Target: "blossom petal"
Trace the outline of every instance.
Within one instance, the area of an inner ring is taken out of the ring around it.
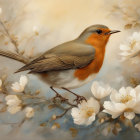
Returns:
[[[120,103],[116,103],[108,101],[105,101],[103,105],[105,109],[102,111],[111,115],[112,115],[112,118],[117,118],[120,114],[124,113],[123,112],[126,108],[125,104]]]
[[[140,114],[140,102],[137,102],[133,109],[134,112],[138,114]]]
[[[95,119],[95,115],[99,112],[100,106],[99,102],[93,98],[92,97],[88,100],[86,101],[88,102],[84,101],[80,104],[79,103],[78,107],[72,108],[71,113],[72,116],[75,124],[82,125],[90,125]]]
[[[26,117],[28,118],[32,118],[34,115],[34,109],[31,107],[26,107],[25,109]]]
[[[129,56],[131,54],[127,52],[123,52],[121,53],[120,54],[120,55],[125,56]]]
[[[87,105],[90,107],[94,107],[94,110],[96,114],[99,112],[100,106],[99,102],[95,99],[91,97],[87,102]]]
[[[25,87],[26,83],[27,85],[28,80],[26,76],[22,75],[21,75],[19,83],[21,86]]]
[[[21,104],[22,101],[15,95],[8,95],[5,97],[6,103],[7,105],[11,106],[15,106]]]
[[[128,119],[131,120],[135,117],[135,113],[133,112],[124,112],[125,119],[126,118]]]
[[[90,117],[89,118],[86,122],[86,126],[87,125],[93,124],[92,123],[95,119],[95,114]]]
[[[93,83],[91,87],[92,95],[93,93],[94,97],[98,98],[96,99],[101,99],[107,96],[111,93],[111,88],[107,85],[101,82],[95,82],[97,81],[93,82]]]
[[[72,108],[71,113],[72,116],[75,124],[80,125],[85,125],[85,119],[82,117],[81,116],[80,110],[77,108]]]
[[[5,98],[6,101],[11,100],[11,99],[18,100],[18,97],[15,95],[7,95]]]
[[[126,94],[126,90],[123,86],[121,89],[120,87],[119,93],[123,95]]]
[[[135,100],[136,98],[136,93],[135,89],[131,88],[132,87],[127,87],[126,90],[127,94],[128,92],[130,96],[131,95]]]
[[[120,116],[123,112],[113,112],[109,110],[105,109],[106,110],[102,110],[104,111],[102,112],[112,115],[113,120],[114,119]]]
[[[11,113],[12,114],[14,114],[20,111],[21,110],[21,106],[8,106],[7,111]]]
[[[134,99],[131,100],[126,103],[127,108],[134,108],[136,104],[136,100]]]
[[[130,49],[127,45],[121,44],[120,46],[120,50],[130,50]]]
[[[116,90],[112,90],[112,92],[110,96],[110,100],[113,102],[120,102],[120,95]]]
[[[16,82],[12,84],[12,87],[11,87],[14,92],[22,92],[24,89],[23,85],[22,87],[18,82]]]
[[[7,105],[11,106],[15,105],[19,105],[21,102],[20,100],[8,100],[7,103]]]
[[[138,85],[135,89],[136,93],[136,97],[137,101],[140,101],[140,85]]]

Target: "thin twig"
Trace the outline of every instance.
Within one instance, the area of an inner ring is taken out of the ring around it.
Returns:
[[[74,107],[70,107],[66,109],[65,110],[61,115],[56,116],[56,119],[58,119],[64,116],[69,110],[73,108]]]
[[[30,62],[29,59],[26,58],[22,56],[19,52],[18,45],[17,41],[13,39],[13,38],[10,34],[3,21],[0,19],[0,23],[2,26],[6,34],[6,35],[14,46],[17,54],[13,53],[9,51],[6,51],[0,50],[0,55],[13,59],[21,62],[25,64],[29,63]]]
[[[0,19],[0,23],[2,26],[7,36],[10,40],[11,42],[15,47],[17,53],[19,53],[18,45],[17,41],[16,41],[12,38],[10,34],[3,21]]]

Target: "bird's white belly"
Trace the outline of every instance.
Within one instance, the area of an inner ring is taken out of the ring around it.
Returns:
[[[40,76],[40,78],[51,86],[58,88],[60,88],[64,87],[70,89],[78,88],[79,87],[87,83],[95,78],[96,74],[93,74],[88,77],[84,80],[80,80],[74,76],[74,71],[76,70],[65,70],[63,71],[58,71],[52,72],[48,72],[46,77],[42,76]]]

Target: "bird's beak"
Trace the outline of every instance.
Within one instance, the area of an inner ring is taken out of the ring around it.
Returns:
[[[108,32],[107,31],[106,35],[111,34],[117,33],[122,31],[117,30],[113,30]]]

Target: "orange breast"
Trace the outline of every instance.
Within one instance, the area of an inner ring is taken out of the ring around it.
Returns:
[[[80,80],[84,80],[90,75],[96,73],[98,73],[103,63],[104,57],[104,52],[100,50],[96,49],[95,59],[87,66],[83,68],[76,70],[74,74],[75,76],[76,77]]]
[[[79,69],[75,71],[74,76],[78,78],[80,80],[85,80],[89,75],[98,73],[101,68],[101,67],[103,63],[105,51],[105,47],[107,42],[109,38],[109,37],[103,40],[103,39],[101,40],[95,35],[94,34],[90,36],[86,41],[86,43],[87,43],[91,45],[95,48],[95,55],[94,59],[90,64],[83,68]]]

